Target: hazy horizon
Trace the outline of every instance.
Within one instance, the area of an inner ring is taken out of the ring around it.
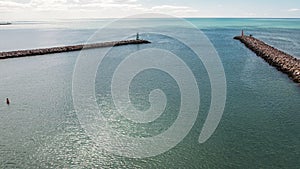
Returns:
[[[31,19],[33,20],[28,19],[12,20],[0,20],[0,24],[2,22],[25,22],[38,21],[42,22],[53,21],[57,21],[62,20],[60,21],[71,20],[85,20],[83,19],[90,20],[114,20],[121,19],[119,18],[94,18],[88,17],[86,18],[61,18],[43,19]],[[177,17],[180,19],[300,19],[300,17]],[[165,17],[161,18],[156,17],[150,18],[142,18],[144,17],[138,18],[126,18],[126,17],[122,19],[176,19],[171,17],[169,18]]]

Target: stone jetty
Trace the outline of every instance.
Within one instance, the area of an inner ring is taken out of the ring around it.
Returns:
[[[11,25],[13,23],[7,22],[0,22],[0,26],[3,25]]]
[[[286,74],[295,82],[300,84],[300,60],[290,55],[271,46],[267,44],[262,41],[251,36],[241,35],[243,36],[237,36],[233,38],[237,40],[238,40],[244,44],[248,48],[262,58],[271,65],[275,67],[280,71]]]
[[[16,58],[21,57],[25,57],[38,55],[42,55],[49,54],[66,52],[77,51],[87,49],[100,48],[107,47],[120,46],[134,44],[145,44],[150,43],[149,41],[145,40],[124,40],[120,41],[116,41],[99,43],[89,44],[85,44],[68,46],[56,47],[47,48],[35,49],[23,50],[4,52],[0,52],[0,59]]]

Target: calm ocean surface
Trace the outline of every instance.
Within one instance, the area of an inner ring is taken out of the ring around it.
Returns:
[[[141,30],[141,38],[151,40],[152,44],[116,47],[106,55],[99,67],[95,81],[95,90],[97,102],[112,128],[120,134],[136,137],[151,137],[167,130],[177,118],[180,105],[180,91],[176,82],[170,75],[152,68],[137,75],[132,82],[130,88],[130,98],[133,104],[140,110],[146,110],[150,106],[148,100],[150,91],[159,88],[165,92],[168,102],[164,113],[156,121],[146,124],[137,124],[127,120],[118,114],[111,97],[111,82],[113,73],[117,67],[126,56],[141,49],[152,48],[157,48],[171,51],[181,58],[191,69],[199,86],[201,104],[196,122],[190,132],[177,146],[162,154],[147,158],[129,158],[115,155],[98,147],[81,126],[74,108],[72,94],[72,79],[76,61],[80,52],[74,52],[14,59],[0,60],[0,168],[273,168],[298,168],[300,164],[300,88],[285,75],[270,66],[246,48],[240,42],[233,40],[234,36],[239,35],[243,28],[247,34],[252,34],[256,37],[300,59],[300,19],[187,19],[205,34],[214,46],[223,64],[227,82],[227,94],[226,105],[222,119],[217,129],[210,139],[201,145],[198,139],[210,105],[211,92],[208,74],[203,64],[188,47],[182,45],[171,37],[165,36],[156,30],[177,33],[185,32],[187,40],[195,40],[186,27],[173,19],[130,19],[118,22],[114,27],[108,30],[102,29],[112,20],[94,20],[63,20],[47,22],[37,22],[21,21],[11,25],[0,27],[0,51],[4,51],[86,43],[95,32],[100,31],[102,36],[89,41],[105,41],[120,40],[124,34],[128,32],[128,36],[134,37],[137,29]],[[105,49],[95,49],[86,51],[90,57],[95,57]],[[12,101],[8,107],[4,101],[8,97]]]

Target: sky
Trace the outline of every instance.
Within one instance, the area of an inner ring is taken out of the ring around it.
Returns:
[[[233,17],[237,18],[241,17],[264,18],[300,18],[300,0],[249,0],[247,1],[237,0],[158,0],[0,0],[0,21],[29,20],[69,19],[90,18],[121,18],[133,15],[147,13],[160,13],[178,17],[182,17],[186,18],[191,17]]]

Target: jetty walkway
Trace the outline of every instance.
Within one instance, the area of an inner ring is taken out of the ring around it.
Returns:
[[[0,59],[7,59],[12,58],[25,57],[38,55],[42,55],[49,54],[66,52],[77,51],[87,49],[100,48],[107,47],[120,46],[134,44],[145,44],[150,43],[150,42],[146,40],[142,40],[136,39],[138,40],[128,40],[116,41],[99,43],[89,44],[74,45],[68,46],[54,47],[48,48],[34,49],[24,50],[12,51],[4,52],[0,52]]]
[[[233,38],[237,40],[238,40],[244,44],[248,48],[262,58],[271,65],[275,67],[280,71],[286,74],[295,82],[300,84],[300,60],[290,55],[271,46],[267,44],[262,41],[251,36],[247,36],[242,34],[242,36],[237,36]]]

